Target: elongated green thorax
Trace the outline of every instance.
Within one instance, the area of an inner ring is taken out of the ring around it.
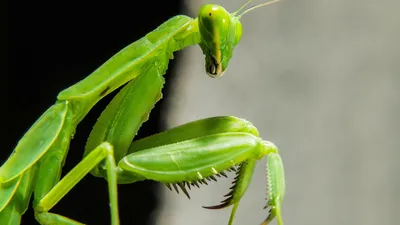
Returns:
[[[239,18],[232,15],[221,6],[212,4],[205,4],[200,9],[198,15],[198,23],[201,39],[200,46],[205,56],[205,69],[208,75],[212,77],[217,77],[222,76],[225,71],[232,56],[233,48],[237,45],[241,38],[242,34],[242,26],[239,20]]]

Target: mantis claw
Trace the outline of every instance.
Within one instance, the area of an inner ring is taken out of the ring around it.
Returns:
[[[239,170],[234,170],[236,171],[236,175],[232,182],[233,185],[229,188],[230,190],[230,192],[222,197],[226,197],[225,199],[221,201],[221,204],[210,206],[203,206],[203,208],[208,209],[220,209],[225,208],[231,205],[238,182],[240,175],[240,169],[243,164],[242,162],[239,166]]]

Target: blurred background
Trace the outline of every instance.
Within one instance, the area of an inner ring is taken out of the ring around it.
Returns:
[[[284,224],[311,225],[332,224],[397,224],[400,207],[400,45],[400,2],[393,0],[378,1],[360,0],[284,0],[273,5],[253,11],[242,17],[243,37],[235,51],[226,74],[219,79],[211,79],[204,74],[204,60],[200,48],[194,47],[183,52],[184,57],[177,64],[177,73],[179,77],[168,101],[168,125],[173,126],[197,119],[218,115],[232,115],[249,120],[258,128],[262,137],[276,144],[279,148],[284,161],[287,188],[283,209]],[[202,209],[198,206],[218,203],[228,191],[231,179],[227,179],[192,194],[191,201],[168,191],[165,198],[159,224],[178,225],[226,224],[231,210],[211,211]],[[258,164],[253,181],[239,207],[235,224],[242,225],[259,224],[268,213],[263,208],[265,201],[265,159]],[[219,3],[234,12],[245,0],[215,0],[207,2]],[[186,1],[188,15],[195,15],[203,1]]]
[[[328,224],[397,224],[397,214],[400,210],[400,150],[400,75],[400,26],[399,1],[393,0],[374,1],[370,0],[284,0],[279,3],[253,11],[242,17],[243,36],[240,44],[236,48],[228,69],[223,78],[210,79],[204,72],[204,56],[197,45],[178,53],[168,73],[164,100],[160,102],[142,131],[143,136],[201,118],[224,115],[231,115],[247,119],[259,129],[261,137],[278,145],[284,162],[287,188],[283,206],[283,217],[285,224],[311,225]],[[181,13],[195,17],[202,3],[215,3],[223,5],[229,11],[235,11],[245,0],[183,1],[134,2],[114,1],[105,3],[72,1],[42,2],[9,2],[3,13],[2,48],[4,73],[0,75],[3,119],[1,128],[3,145],[2,160],[6,159],[16,143],[26,130],[54,101],[58,92],[86,76],[123,47],[141,37],[172,16]],[[207,210],[200,206],[217,204],[228,191],[233,175],[228,178],[191,192],[191,200],[152,182],[143,182],[132,185],[120,185],[121,224],[194,225],[214,225],[227,224],[231,209]],[[88,175],[52,210],[88,224],[109,224],[107,188],[105,181]],[[268,213],[263,208],[265,204],[265,159],[258,164],[251,184],[238,209],[235,225],[259,224]],[[94,122],[112,96],[97,105],[78,129],[78,134],[73,141],[64,171],[68,171],[81,159],[84,143]],[[22,224],[34,224],[31,210],[24,219]],[[137,11],[145,11],[147,16],[143,18]],[[255,0],[254,5],[264,1]]]

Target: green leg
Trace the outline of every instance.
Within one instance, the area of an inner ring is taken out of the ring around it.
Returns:
[[[71,225],[82,224],[57,214],[47,212],[56,204],[87,174],[97,165],[105,160],[105,165],[107,173],[107,177],[111,210],[111,225],[119,225],[118,208],[117,189],[116,166],[113,153],[113,146],[107,142],[104,142],[91,152],[61,180],[34,206],[35,216],[39,223],[43,225],[54,224],[69,224]]]
[[[131,183],[145,179],[157,181],[166,184],[170,190],[175,189],[179,194],[179,188],[190,199],[188,191],[191,187],[215,181],[221,176],[226,176],[225,171],[236,171],[236,176],[232,183],[229,193],[224,196],[225,198],[220,204],[212,206],[202,206],[209,209],[218,209],[233,206],[229,221],[229,225],[233,224],[235,215],[240,201],[244,195],[251,181],[256,162],[265,156],[268,156],[267,167],[267,195],[268,199],[267,206],[272,208],[271,215],[265,220],[263,225],[276,217],[279,225],[283,225],[280,213],[285,187],[283,165],[276,146],[272,143],[261,139],[256,128],[249,122],[238,118],[222,116],[204,119],[185,124],[146,138],[133,142],[126,156],[118,164],[118,183]]]

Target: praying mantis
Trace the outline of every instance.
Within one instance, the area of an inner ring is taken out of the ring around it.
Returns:
[[[280,1],[274,0],[245,9],[253,0],[249,0],[234,13],[230,13],[221,6],[213,4],[205,4],[199,9],[198,17],[194,19],[183,15],[173,17],[145,36],[121,50],[86,78],[60,92],[55,103],[45,111],[19,141],[8,159],[0,168],[0,224],[19,225],[32,197],[35,217],[39,224],[61,224],[76,225],[82,223],[49,211],[88,173],[107,180],[110,204],[111,225],[119,225],[118,198],[117,184],[124,184],[147,180],[153,180],[165,184],[168,188],[177,192],[182,191],[188,198],[191,187],[201,185],[226,175],[225,171],[232,171],[236,173],[231,189],[221,204],[203,207],[209,209],[219,209],[233,206],[228,225],[232,224],[241,199],[249,186],[256,162],[267,155],[267,207],[270,213],[262,223],[265,225],[276,218],[279,225],[283,225],[281,210],[285,189],[283,162],[275,145],[261,138],[256,127],[246,120],[231,116],[219,116],[193,121],[151,136],[132,142],[142,124],[146,121],[154,105],[162,98],[163,76],[167,70],[169,60],[173,59],[173,53],[191,45],[199,45],[205,56],[205,71],[212,78],[221,77],[227,69],[234,48],[242,39],[242,27],[240,19],[248,11]],[[112,100],[97,120],[88,138],[82,160],[61,179],[61,171],[67,156],[70,144],[78,125],[98,101],[123,85],[121,90]]]

